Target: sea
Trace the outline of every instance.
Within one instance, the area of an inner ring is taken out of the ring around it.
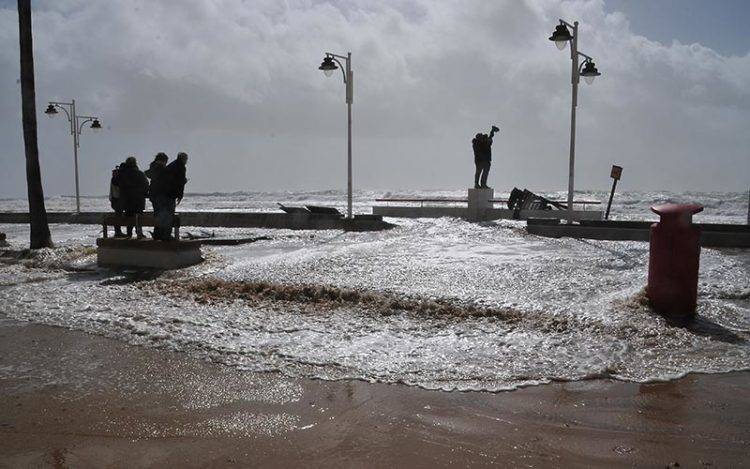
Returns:
[[[281,373],[290,377],[394,383],[446,391],[505,391],[553,382],[606,378],[639,383],[674,380],[691,373],[720,373],[750,369],[750,250],[705,248],[701,249],[697,319],[689,324],[675,323],[650,310],[645,297],[649,252],[649,243],[547,238],[526,234],[524,222],[507,220],[473,224],[456,218],[420,219],[386,219],[396,227],[380,232],[360,232],[183,227],[183,234],[221,238],[255,238],[255,242],[234,246],[204,246],[204,263],[171,272],[114,271],[96,268],[95,242],[101,227],[64,224],[50,225],[56,248],[28,253],[28,226],[0,223],[11,247],[0,252],[0,318],[80,330],[141,346],[176,351],[248,371]],[[615,195],[610,218],[622,220],[658,220],[649,207],[663,203],[699,203],[705,209],[694,217],[697,222],[745,224],[748,218],[748,193],[623,192]],[[289,206],[316,205],[346,208],[345,193],[334,191],[188,194],[177,211],[277,211],[279,202]],[[449,191],[361,191],[354,194],[354,213],[369,213],[377,197],[462,197],[464,190]],[[45,202],[49,211],[70,211],[75,203],[72,197],[52,197]],[[83,197],[82,211],[109,210],[107,197]],[[26,200],[0,199],[0,211],[26,211]],[[607,202],[608,192],[581,191],[575,198]],[[545,192],[546,197],[564,200],[563,192]]]

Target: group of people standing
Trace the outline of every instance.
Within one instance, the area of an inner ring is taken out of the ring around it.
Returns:
[[[167,154],[160,152],[155,157],[148,169],[144,172],[139,169],[136,158],[131,156],[113,170],[110,185],[110,199],[111,205],[116,214],[130,217],[144,212],[147,198],[151,200],[153,208],[155,224],[152,236],[156,240],[168,241],[173,239],[171,233],[176,206],[180,203],[184,195],[184,188],[187,181],[186,176],[186,166],[189,156],[183,152],[178,153],[176,159],[169,164]],[[133,225],[128,225],[124,234],[120,226],[115,226],[115,237],[131,237],[133,233]],[[146,238],[140,226],[136,224],[136,235],[138,239]]]

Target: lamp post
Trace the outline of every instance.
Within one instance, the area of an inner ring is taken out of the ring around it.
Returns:
[[[569,175],[567,204],[568,214],[568,223],[573,223],[573,204],[574,182],[575,147],[576,110],[577,104],[578,84],[582,75],[587,84],[591,84],[596,76],[601,75],[597,69],[591,57],[579,51],[578,50],[578,27],[579,23],[576,20],[572,25],[561,19],[549,39],[555,43],[559,50],[563,50],[569,41],[571,45],[572,77],[571,127],[570,140]],[[584,62],[579,65],[579,57],[584,57]],[[572,28],[573,34],[568,29],[568,27]]]
[[[45,112],[46,115],[51,118],[58,114],[57,108],[62,109],[65,113],[70,125],[70,132],[73,137],[74,157],[75,182],[76,198],[76,213],[80,213],[79,171],[78,170],[78,150],[80,143],[80,134],[85,123],[92,122],[90,128],[97,133],[102,128],[98,117],[90,116],[81,116],[76,113],[75,99],[70,102],[54,102],[50,101]]]
[[[351,220],[352,216],[352,114],[353,92],[353,71],[351,68],[351,52],[348,52],[346,56],[326,52],[322,63],[319,68],[329,78],[337,68],[341,69],[346,90],[347,116],[347,218]],[[345,66],[340,63],[339,59],[345,60]]]

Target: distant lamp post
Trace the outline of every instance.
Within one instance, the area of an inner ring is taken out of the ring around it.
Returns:
[[[347,184],[347,218],[351,219],[353,217],[352,210],[352,114],[353,92],[353,72],[351,68],[351,53],[349,52],[346,56],[334,54],[327,52],[319,68],[329,78],[337,69],[341,69],[346,90],[347,116]],[[341,59],[345,61],[345,66],[338,60]]]
[[[76,213],[80,213],[80,200],[79,181],[78,158],[78,149],[80,145],[80,137],[83,127],[86,123],[91,122],[90,128],[95,132],[101,131],[102,127],[98,117],[90,116],[81,116],[76,113],[75,100],[73,100],[69,103],[65,102],[50,102],[45,112],[46,115],[51,118],[58,114],[57,109],[62,109],[65,113],[70,125],[70,132],[73,137],[74,155],[75,182],[76,198]]]
[[[571,46],[572,76],[571,80],[572,84],[571,125],[569,167],[569,178],[567,204],[568,214],[568,223],[573,223],[573,204],[574,182],[575,148],[576,109],[577,105],[578,86],[581,75],[588,84],[592,84],[595,78],[601,75],[591,57],[579,51],[578,50],[578,21],[571,24],[561,19],[549,39],[562,51],[570,41]],[[579,65],[579,57],[584,57],[584,62]],[[572,27],[572,33],[567,29]]]

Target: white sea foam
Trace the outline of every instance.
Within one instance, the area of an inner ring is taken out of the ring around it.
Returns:
[[[183,351],[246,369],[277,370],[290,375],[336,379],[348,378],[419,385],[427,388],[495,391],[559,380],[575,380],[607,376],[637,382],[678,378],[689,372],[722,372],[750,368],[750,253],[743,250],[702,250],[698,321],[688,329],[670,325],[638,302],[646,281],[648,253],[647,243],[549,239],[526,235],[519,221],[473,224],[448,218],[431,220],[393,220],[400,226],[387,232],[355,233],[270,230],[216,229],[217,233],[269,235],[273,239],[243,246],[205,248],[208,260],[203,264],[154,279],[96,270],[90,248],[98,228],[55,224],[52,235],[62,248],[36,254],[33,260],[0,264],[0,312],[11,318],[80,329],[141,344]],[[464,307],[515,311],[517,320],[501,316],[429,315],[409,308],[385,312],[349,301],[311,306],[293,301],[232,299],[204,304],[187,296],[155,294],[153,285],[197,285],[211,279],[232,282],[260,282],[270,285],[320,285],[418,301],[433,299]],[[621,218],[644,218],[651,204],[667,201],[699,201],[707,206],[703,221],[738,222],[745,218],[746,194],[659,194],[622,194],[612,211]],[[341,193],[326,193],[212,195],[186,199],[186,208],[271,209],[274,201],[322,204],[341,203]],[[18,225],[1,225],[14,247],[25,244],[28,228]],[[355,206],[363,208],[375,195],[359,194]]]

